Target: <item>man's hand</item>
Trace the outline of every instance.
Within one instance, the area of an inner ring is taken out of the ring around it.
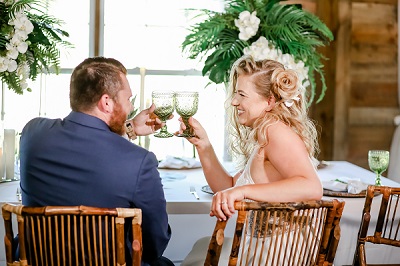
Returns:
[[[129,137],[132,135],[145,136],[153,133],[158,130],[163,126],[166,124],[163,122],[154,114],[155,106],[153,103],[150,107],[142,111],[137,115],[130,121],[133,127],[133,129],[129,129],[127,126],[127,133]],[[172,119],[174,115],[172,115],[167,119]]]

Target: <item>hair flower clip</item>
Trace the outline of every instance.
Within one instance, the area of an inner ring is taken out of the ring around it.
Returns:
[[[301,99],[297,96],[296,96],[288,100],[285,100],[284,102],[285,106],[289,108],[290,107],[294,104],[294,101],[298,101]]]

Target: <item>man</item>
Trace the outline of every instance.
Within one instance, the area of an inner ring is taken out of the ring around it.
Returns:
[[[132,110],[131,98],[132,94],[126,75],[126,69],[119,61],[109,58],[95,57],[86,59],[74,69],[70,82],[70,99],[71,113],[63,119],[36,118],[27,123],[22,132],[20,143],[20,164],[22,203],[28,206],[63,205],[84,205],[100,207],[134,207],[142,209],[143,251],[144,264],[161,265],[167,260],[162,255],[169,241],[171,232],[168,223],[164,193],[159,173],[157,169],[158,162],[154,154],[120,136],[125,134],[125,121]],[[132,128],[129,135],[147,135],[160,128],[162,124],[160,120],[153,118],[154,104],[148,109],[144,110],[131,121]]]

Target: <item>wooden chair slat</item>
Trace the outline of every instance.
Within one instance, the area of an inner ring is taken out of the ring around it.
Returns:
[[[125,238],[127,234],[124,225],[126,221],[132,221],[131,229],[133,234],[132,253],[132,265],[141,265],[142,247],[142,239],[141,224],[142,218],[140,209],[124,208],[101,208],[85,206],[59,206],[29,207],[5,203],[2,207],[5,229],[5,240],[7,265],[71,265],[126,265],[125,248]],[[12,215],[17,215],[20,255],[18,260],[14,261],[12,256],[14,233],[12,229]]]
[[[399,233],[400,221],[400,207],[399,202],[400,192],[400,188],[396,188],[384,186],[377,186],[369,185],[367,191],[357,240],[357,244],[354,256],[353,265],[357,266],[360,265],[367,265],[366,257],[365,242],[396,247],[400,247],[400,237]],[[379,203],[379,211],[375,212],[371,211],[372,201]],[[372,217],[376,218],[376,225],[374,228],[371,222]],[[390,266],[394,264],[386,264]]]
[[[306,266],[311,265],[332,266],[340,236],[340,228],[339,224],[345,202],[334,199],[330,201],[326,200],[303,202],[281,203],[255,202],[244,201],[235,203],[235,208],[238,212],[235,230],[228,265],[302,265]],[[217,221],[210,242],[204,265],[218,265],[222,247],[224,235],[221,231],[226,228],[226,221]]]

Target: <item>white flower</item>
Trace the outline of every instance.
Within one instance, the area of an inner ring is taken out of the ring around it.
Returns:
[[[22,31],[26,33],[27,35],[33,31],[34,27],[33,25],[24,13],[21,13],[23,14],[17,13],[19,14],[14,21],[15,29],[17,31]]]
[[[256,35],[260,23],[260,19],[256,16],[256,11],[255,11],[250,14],[250,12],[248,11],[244,11],[239,14],[239,19],[235,19],[234,22],[235,22],[235,26],[239,28],[240,33],[239,34],[239,39],[246,41],[252,37]]]
[[[301,99],[297,96],[294,96],[294,97],[288,100],[284,101],[285,106],[290,107],[294,104],[294,101],[298,101]]]
[[[16,73],[20,78],[20,85],[22,90],[24,90],[28,88],[28,85],[27,80],[29,77],[29,73],[30,69],[29,65],[25,62],[22,62],[18,67],[16,71]]]
[[[20,64],[20,65],[17,69],[17,75],[21,76],[23,79],[27,79],[29,76],[30,67],[29,66],[25,61],[24,63]]]
[[[16,39],[20,40],[21,41],[26,41],[24,40],[28,39],[28,33],[26,31],[22,31],[18,30],[14,32],[13,38]]]
[[[5,59],[8,60],[8,66],[7,71],[10,72],[14,72],[17,68],[18,66],[16,61],[12,59]]]
[[[2,0],[2,2],[6,3],[4,4],[8,6],[13,4],[14,2],[14,0]]]
[[[7,57],[11,59],[17,59],[19,53],[18,52],[17,48],[13,45],[11,43],[7,43],[6,45],[7,53]]]
[[[21,42],[17,47],[18,51],[22,54],[23,54],[27,51],[28,47],[28,44],[25,42]]]
[[[0,73],[3,72],[5,72],[7,70],[8,66],[5,61],[7,59],[4,57],[0,57]]]
[[[265,37],[261,36],[258,40],[254,42],[248,47],[244,48],[243,53],[246,55],[250,55],[257,61],[267,59],[274,60],[279,62],[284,65],[285,69],[291,69],[296,71],[298,75],[299,79],[299,85],[305,86],[309,86],[308,78],[308,74],[309,68],[305,66],[304,62],[300,60],[296,62],[294,58],[291,54],[283,54],[281,50],[276,48],[271,44],[269,42]]]
[[[275,50],[270,48],[268,40],[265,37],[261,36],[258,40],[252,43],[251,46],[244,48],[244,51],[243,51],[245,55],[250,55],[256,60],[270,59],[274,59],[275,60],[278,55],[278,51]]]
[[[9,44],[20,53],[23,54],[27,51],[28,47],[28,44],[24,41],[18,38],[18,36],[14,36],[10,41],[10,43]],[[8,47],[7,49],[9,50]]]

